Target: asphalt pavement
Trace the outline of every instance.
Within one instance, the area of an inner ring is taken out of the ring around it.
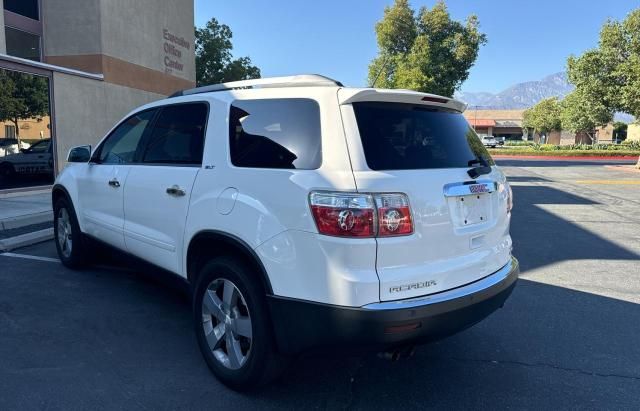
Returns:
[[[329,356],[298,359],[277,383],[250,394],[236,394],[216,381],[201,358],[194,336],[188,298],[169,279],[151,271],[113,263],[113,256],[102,256],[100,265],[83,271],[70,271],[58,263],[52,241],[15,251],[9,255],[0,255],[0,410],[161,409],[426,409],[640,409],[640,172],[634,172],[631,167],[606,163],[509,160],[500,162],[512,182],[515,198],[512,225],[514,253],[521,261],[522,278],[505,307],[474,327],[448,339],[418,349],[414,357],[393,363],[370,355],[349,357]]]

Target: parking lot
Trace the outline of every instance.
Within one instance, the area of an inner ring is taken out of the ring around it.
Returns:
[[[167,278],[156,279],[153,272],[113,265],[113,260],[81,272],[70,271],[57,262],[53,242],[31,246],[0,257],[0,410],[55,409],[97,409],[330,409],[519,408],[640,409],[640,172],[616,163],[504,160],[499,161],[512,183],[515,201],[512,224],[514,254],[521,260],[521,281],[504,308],[473,328],[441,342],[419,348],[413,358],[391,363],[371,355],[356,357],[329,356],[298,359],[279,382],[252,394],[237,394],[218,383],[203,362],[193,335],[189,299]]]

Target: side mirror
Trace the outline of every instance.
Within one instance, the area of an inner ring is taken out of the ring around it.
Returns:
[[[89,161],[91,157],[91,145],[86,145],[84,146],[79,146],[75,147],[70,150],[67,158],[67,162],[74,163],[85,163]]]

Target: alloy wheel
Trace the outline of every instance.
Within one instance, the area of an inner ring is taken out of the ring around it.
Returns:
[[[72,238],[72,230],[70,217],[68,212],[66,208],[62,208],[58,211],[57,228],[57,240],[61,251],[64,257],[69,258],[71,254],[73,245]]]
[[[244,297],[236,285],[227,279],[216,279],[210,283],[205,291],[202,302],[202,320],[205,337],[209,347],[217,361],[226,368],[236,370],[242,367],[249,357],[252,344],[252,327],[250,314]]]

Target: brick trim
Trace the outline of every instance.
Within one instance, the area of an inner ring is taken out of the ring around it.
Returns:
[[[164,95],[170,95],[176,91],[195,87],[195,82],[177,77],[160,71],[155,70],[102,54],[87,55],[45,56],[46,63],[104,75],[104,81],[110,83]]]

